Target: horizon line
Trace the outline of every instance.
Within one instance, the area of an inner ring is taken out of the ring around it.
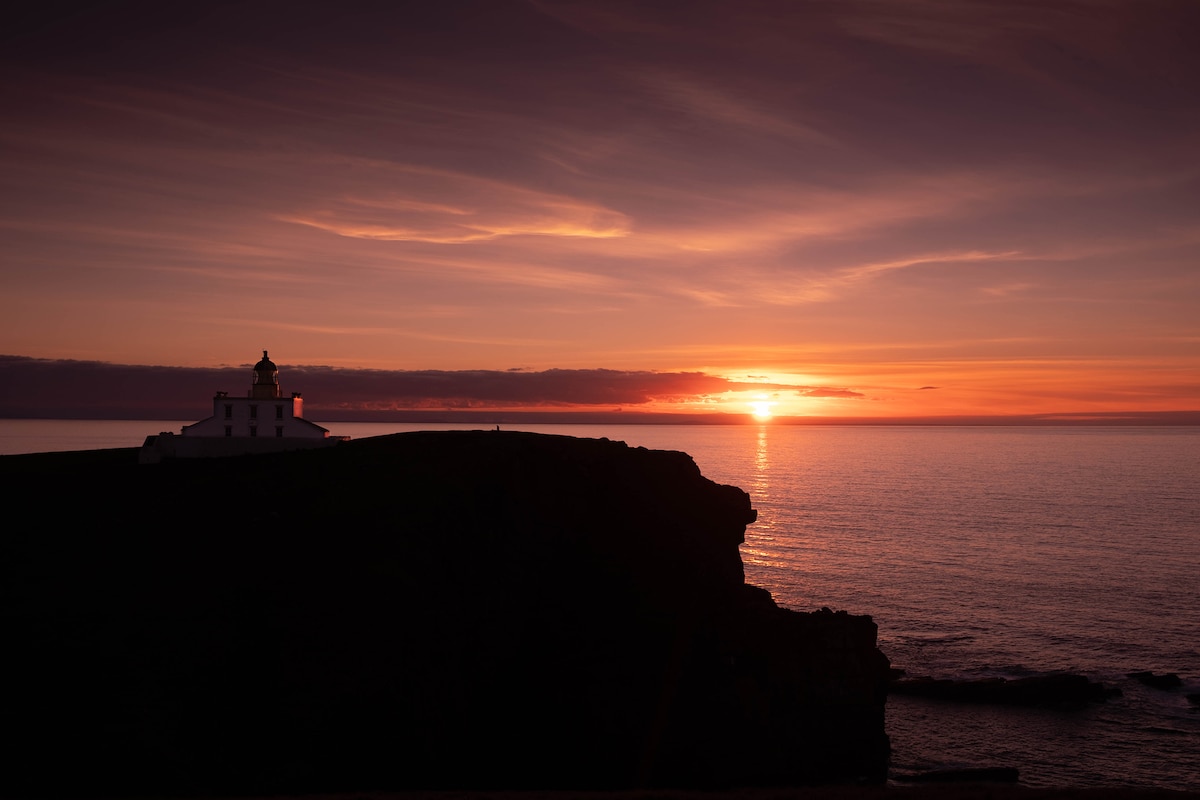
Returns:
[[[510,424],[569,425],[643,425],[864,426],[949,427],[1179,427],[1200,426],[1200,410],[1104,412],[1062,412],[1003,415],[987,414],[888,416],[813,416],[776,415],[764,420],[749,413],[715,412],[711,413],[616,411],[589,411],[445,410],[384,411],[340,413],[329,416],[305,416],[318,424],[484,424],[488,426]],[[101,412],[46,415],[12,415],[0,413],[0,419],[12,421],[114,421],[185,422],[194,418],[186,413],[163,416],[161,409],[151,413],[136,409],[125,411],[107,409]]]

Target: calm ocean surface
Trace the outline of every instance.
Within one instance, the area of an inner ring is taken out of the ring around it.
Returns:
[[[896,773],[953,766],[1016,766],[1029,786],[1147,786],[1200,791],[1200,706],[1189,704],[1184,694],[1200,691],[1200,428],[1065,428],[816,427],[768,426],[505,426],[531,431],[622,440],[632,445],[688,451],[708,478],[745,488],[760,514],[742,549],[748,580],[769,589],[780,604],[803,611],[826,606],[875,617],[882,647],[897,668],[934,677],[1026,676],[1070,670],[1121,688],[1123,696],[1078,711],[1022,710],[956,705],[899,697],[889,699],[888,718]],[[0,453],[138,446],[146,434],[178,429],[183,422],[0,421]],[[325,423],[333,433],[358,438],[397,431],[475,426]],[[1185,689],[1154,691],[1124,676],[1138,670],[1179,673]]]

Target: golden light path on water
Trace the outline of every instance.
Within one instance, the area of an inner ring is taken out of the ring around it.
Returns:
[[[749,568],[762,567],[785,569],[788,563],[780,559],[775,534],[776,524],[775,515],[760,512],[758,521],[746,531],[746,542],[742,547],[743,565]],[[770,433],[768,424],[758,426],[755,443],[752,479],[748,488],[754,507],[760,509],[771,506],[771,466],[769,445]]]

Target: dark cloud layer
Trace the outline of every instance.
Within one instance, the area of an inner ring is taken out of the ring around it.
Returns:
[[[665,413],[672,399],[691,402],[702,396],[747,390],[761,390],[815,397],[863,397],[852,390],[732,381],[701,373],[622,372],[613,370],[481,371],[378,371],[306,366],[280,367],[283,392],[304,390],[307,417],[324,422],[339,421],[457,422],[473,424],[559,422],[585,423],[668,422],[726,423],[738,416],[727,413]],[[249,383],[251,365],[214,369],[128,365],[0,356],[0,418],[200,419],[211,412],[211,397],[216,390],[240,393]],[[793,417],[780,422],[825,424],[1014,425],[1200,425],[1200,411],[1147,412],[873,417],[837,416]]]
[[[652,403],[695,402],[707,396],[735,391],[792,389],[771,383],[743,383],[701,373],[665,373],[607,370],[490,371],[372,370],[280,365],[280,383],[285,396],[299,390],[306,399],[306,413],[328,420],[348,413],[438,409],[558,409],[637,407]],[[217,369],[129,365],[0,356],[0,417],[51,417],[102,416],[165,418],[204,416],[211,408],[211,399],[216,390],[239,394],[249,389],[252,365]]]

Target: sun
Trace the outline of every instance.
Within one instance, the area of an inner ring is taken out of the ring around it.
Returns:
[[[774,404],[765,400],[763,401],[757,401],[749,403],[754,417],[762,422],[772,418],[771,406]]]

